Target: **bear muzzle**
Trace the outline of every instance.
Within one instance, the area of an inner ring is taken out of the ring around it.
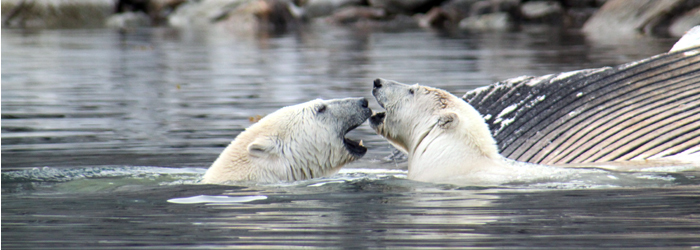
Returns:
[[[386,113],[384,112],[376,112],[378,113],[374,113],[369,119],[370,121],[370,125],[373,127],[375,127],[382,124],[384,121],[385,116],[386,118]]]
[[[359,142],[346,138],[346,134],[358,127],[372,115],[372,111],[369,107],[369,101],[365,98],[354,98],[351,100],[356,101],[354,105],[359,105],[359,112],[355,113],[350,120],[348,124],[349,126],[343,134],[343,144],[347,151],[352,155],[358,158],[363,156],[367,152],[367,148],[363,145],[363,141],[361,139]]]

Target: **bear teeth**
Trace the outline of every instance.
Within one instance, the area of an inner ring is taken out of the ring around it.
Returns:
[[[360,140],[359,145],[359,146],[364,147],[363,140]]]

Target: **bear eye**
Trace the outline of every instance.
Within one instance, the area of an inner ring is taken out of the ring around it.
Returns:
[[[326,105],[321,105],[317,106],[317,110],[316,108],[317,113],[323,113],[326,109]]]
[[[414,94],[414,90],[413,89],[409,89],[409,92],[412,96]]]

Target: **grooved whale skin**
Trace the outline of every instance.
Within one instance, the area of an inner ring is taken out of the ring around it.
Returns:
[[[662,54],[638,61],[617,66],[568,72],[537,77],[525,76],[502,81],[466,93],[462,98],[476,108],[485,118],[502,154],[507,158],[534,163],[548,164],[580,163],[654,159],[676,155],[700,152],[700,46],[688,50]]]

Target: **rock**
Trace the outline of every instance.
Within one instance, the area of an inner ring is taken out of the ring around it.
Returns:
[[[2,0],[1,4],[2,20],[2,28],[92,28],[103,27],[107,18],[114,12],[114,2],[111,0],[42,0],[38,1],[22,0]]]
[[[585,7],[583,8],[574,8],[566,10],[564,18],[563,23],[566,27],[577,28],[581,28],[585,23],[598,9],[590,7]]]
[[[304,12],[304,17],[310,19],[319,17],[330,16],[338,10],[345,7],[352,6],[358,6],[362,5],[364,1],[360,0],[308,0],[303,3],[302,8]]]
[[[569,9],[588,8],[592,8],[590,7],[598,8],[602,6],[607,0],[560,0],[556,2],[558,2],[561,4],[564,9]]]
[[[332,20],[338,23],[345,24],[354,23],[363,20],[379,20],[387,18],[387,14],[385,10],[377,8],[360,6],[353,6],[344,8],[338,11],[332,15]]]
[[[681,16],[672,21],[672,23],[668,29],[669,35],[676,37],[681,37],[689,30],[695,26],[700,25],[700,8],[696,8]]]
[[[171,14],[178,6],[186,2],[186,0],[116,0],[115,10],[115,14],[108,19],[106,23],[108,27],[116,27],[121,28],[147,26],[164,24],[167,20],[167,16]],[[147,20],[142,18],[143,16],[136,13],[142,13],[146,15]]]
[[[399,14],[388,14],[384,9],[362,6],[353,6],[340,9],[330,17],[325,20],[335,23],[345,25],[350,25],[358,28],[367,29],[390,30],[400,30],[411,29],[419,27],[416,19],[410,16]]]
[[[167,20],[170,25],[175,27],[210,26],[214,25],[223,26],[228,29],[234,31],[259,31],[263,30],[274,31],[282,31],[300,22],[301,10],[291,2],[283,0],[204,0],[199,2],[188,2],[177,9]]]
[[[472,16],[468,17],[464,19],[459,22],[459,28],[464,29],[484,31],[500,31],[507,30],[512,27],[511,19],[508,13],[498,12],[499,13],[494,13]]]
[[[142,12],[122,12],[124,13],[115,14],[109,17],[106,21],[106,26],[112,28],[127,28],[146,27],[151,25],[151,19],[146,13]]]
[[[520,7],[520,12],[525,19],[530,20],[542,21],[551,22],[561,20],[563,9],[560,3],[555,1],[536,1],[534,2],[527,2],[523,3]]]
[[[583,31],[594,38],[608,39],[611,37],[633,37],[638,34],[655,35],[664,33],[663,29],[665,24],[676,15],[690,10],[692,5],[697,7],[700,2],[693,0],[636,0],[632,1],[624,0],[609,0],[587,21],[583,27]]]
[[[149,1],[147,0],[117,0],[116,2],[115,13],[138,12],[148,13],[149,5]]]
[[[168,18],[168,24],[175,27],[202,26],[210,25],[218,18],[224,15],[243,4],[243,1],[239,0],[204,0],[197,2],[187,2],[176,9]]]
[[[435,7],[429,11],[424,15],[416,15],[419,21],[421,27],[445,28],[457,27],[460,26],[460,22],[462,22],[461,28],[467,29],[484,30],[502,30],[507,29],[513,26],[513,17],[517,10],[519,0],[451,0],[444,3],[439,7]]]
[[[415,16],[418,20],[419,26],[425,28],[445,28],[450,26],[453,21],[451,17],[447,12],[443,11],[441,7],[435,7],[423,16],[419,14]]]
[[[490,0],[488,1],[479,1],[475,3],[471,6],[469,15],[471,16],[490,13],[504,12],[509,13],[517,12],[517,9],[520,4],[520,0]]]
[[[453,19],[456,24],[461,20],[475,13],[471,8],[476,4],[480,2],[490,3],[491,2],[486,2],[482,0],[451,0],[444,3],[439,7],[441,11],[449,16],[452,21]]]
[[[677,41],[669,52],[681,51],[682,50],[688,49],[694,47],[699,47],[700,45],[700,26],[696,26],[686,32],[684,36],[683,36]]]
[[[417,13],[424,13],[428,11],[432,8],[438,6],[446,0],[369,0],[370,6],[383,9],[392,14],[407,14],[411,15]]]

